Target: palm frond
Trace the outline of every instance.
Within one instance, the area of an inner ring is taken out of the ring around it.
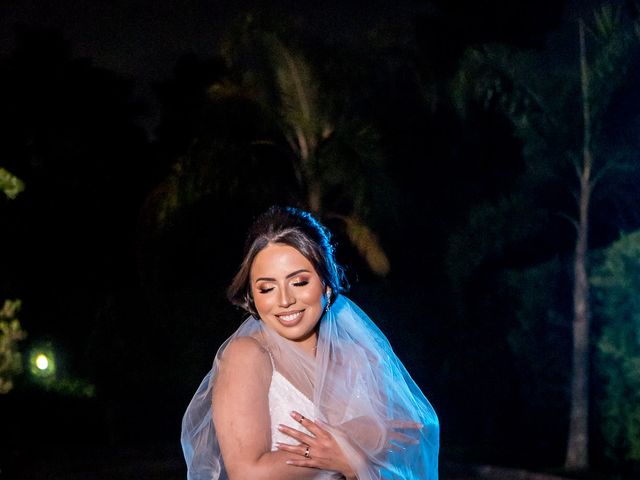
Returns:
[[[319,91],[319,83],[306,59],[299,53],[286,47],[278,39],[272,38],[269,43],[276,85],[278,90],[279,107],[281,120],[288,137],[295,139],[298,152],[304,162],[312,156],[320,140],[328,136],[333,129],[321,105]]]
[[[637,41],[636,35],[632,33],[633,28],[628,28],[622,15],[620,7],[614,7],[606,5],[594,12],[593,24],[589,30],[593,39],[590,55],[589,70],[590,98],[592,106],[592,115],[597,116],[599,112],[604,111],[608,105],[613,93],[625,76],[630,66],[629,55],[633,46]],[[637,28],[638,21],[633,21],[633,26]]]
[[[512,52],[509,48],[501,45],[488,45],[481,48],[471,48],[465,53],[451,87],[451,96],[458,113],[465,118],[470,102],[478,104],[488,110],[494,109],[502,111],[519,129],[526,129],[532,127],[533,117],[538,117],[538,121],[547,124],[554,124],[556,120],[541,95],[523,78],[519,70],[533,68],[531,59],[525,54]]]
[[[345,222],[347,235],[350,241],[365,260],[372,272],[379,276],[386,276],[390,270],[390,263],[387,256],[379,242],[378,238],[368,226],[358,219],[352,216],[342,217]]]

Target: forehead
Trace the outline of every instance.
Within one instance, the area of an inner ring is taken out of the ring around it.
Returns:
[[[253,278],[267,275],[270,276],[276,276],[279,274],[286,275],[294,271],[302,269],[309,270],[310,272],[317,273],[312,263],[294,247],[285,244],[269,243],[266,247],[259,252],[254,259],[251,268],[251,277]]]

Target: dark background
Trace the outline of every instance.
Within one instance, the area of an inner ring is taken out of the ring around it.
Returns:
[[[181,415],[220,344],[242,320],[242,313],[228,306],[224,290],[241,260],[244,233],[252,218],[273,203],[305,206],[305,190],[291,170],[292,154],[272,113],[254,98],[231,94],[222,99],[212,97],[211,85],[241,84],[248,72],[260,71],[264,58],[246,42],[246,32],[270,32],[306,59],[316,76],[320,94],[351,140],[365,126],[369,160],[345,168],[338,155],[323,167],[338,178],[326,188],[327,209],[345,214],[355,211],[354,198],[365,205],[358,213],[375,234],[392,265],[385,277],[373,274],[336,216],[322,217],[333,231],[352,286],[350,294],[378,324],[440,415],[443,462],[494,463],[533,469],[551,469],[562,465],[566,441],[571,340],[571,261],[575,232],[566,216],[575,216],[575,182],[569,161],[547,156],[533,169],[530,138],[522,136],[500,104],[456,95],[456,81],[471,48],[498,44],[526,56],[545,59],[528,73],[541,83],[554,71],[559,83],[549,101],[565,102],[579,120],[577,17],[589,18],[599,2],[541,1],[504,2],[451,0],[343,3],[230,1],[8,1],[0,3],[0,165],[24,180],[26,188],[15,200],[0,198],[0,298],[21,298],[20,322],[29,335],[19,346],[25,358],[44,347],[56,355],[56,381],[41,382],[25,369],[10,394],[0,396],[0,478],[93,478],[78,472],[136,462],[181,474],[179,435]],[[637,178],[638,126],[637,48],[633,46],[626,69],[617,74],[601,124],[602,151],[621,152],[626,168],[602,184],[593,200],[590,241],[594,253],[639,227]],[[606,456],[596,413],[592,425],[592,462],[596,471],[613,473],[620,466]],[[557,128],[555,144],[579,153],[581,129]],[[521,319],[531,322],[552,309],[555,316],[536,325],[536,340],[523,340]],[[529,275],[542,265],[552,270],[553,284],[534,283]],[[630,22],[635,17],[633,2],[612,2]],[[240,61],[229,64],[229,47]],[[601,394],[595,381],[593,401]]]

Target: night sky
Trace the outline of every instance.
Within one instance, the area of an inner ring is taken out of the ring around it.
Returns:
[[[448,31],[441,44],[432,46],[445,56],[466,44],[484,41],[505,41],[528,45],[541,44],[547,31],[557,25],[562,15],[565,2],[552,0],[519,2],[506,4],[497,0],[484,1],[456,0],[419,1],[402,0],[391,3],[383,0],[332,2],[320,3],[306,0],[294,1],[227,0],[223,1],[83,0],[46,1],[30,0],[7,0],[0,3],[0,54],[6,54],[14,48],[16,26],[26,26],[56,30],[70,42],[74,56],[90,58],[99,66],[136,80],[136,92],[150,104],[151,112],[145,123],[149,129],[158,120],[152,85],[169,78],[177,60],[185,54],[194,53],[205,58],[215,53],[223,28],[247,12],[267,11],[277,16],[280,12],[299,24],[309,34],[329,42],[360,41],[384,24],[391,24],[410,38],[413,34],[416,18],[425,13],[436,23],[433,27]],[[452,45],[448,35],[454,31],[459,43]]]
[[[281,12],[304,25],[304,29],[326,39],[335,40],[363,35],[380,24],[381,20],[404,23],[410,29],[410,18],[414,13],[435,8],[421,2],[403,1],[393,2],[393,7],[381,0],[362,2],[333,2],[323,5],[310,1],[214,0],[161,1],[145,0],[120,1],[101,0],[28,1],[8,0],[0,4],[0,53],[7,54],[15,44],[15,27],[22,25],[56,30],[69,40],[75,56],[91,58],[99,66],[136,80],[136,89],[141,96],[154,106],[152,84],[168,79],[179,57],[192,52],[203,57],[211,56],[216,51],[223,27],[249,11]],[[147,126],[152,125],[154,120],[146,119]],[[151,118],[158,113],[152,108]]]

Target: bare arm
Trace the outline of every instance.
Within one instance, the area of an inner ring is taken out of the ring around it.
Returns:
[[[271,452],[271,437],[268,395],[272,372],[272,368],[268,354],[255,339],[243,337],[235,340],[227,347],[220,361],[220,368],[213,392],[213,418],[225,466],[230,480],[270,480],[274,479],[283,480],[311,479],[319,473],[317,469],[288,465],[285,461],[293,459],[296,455],[282,451]]]

